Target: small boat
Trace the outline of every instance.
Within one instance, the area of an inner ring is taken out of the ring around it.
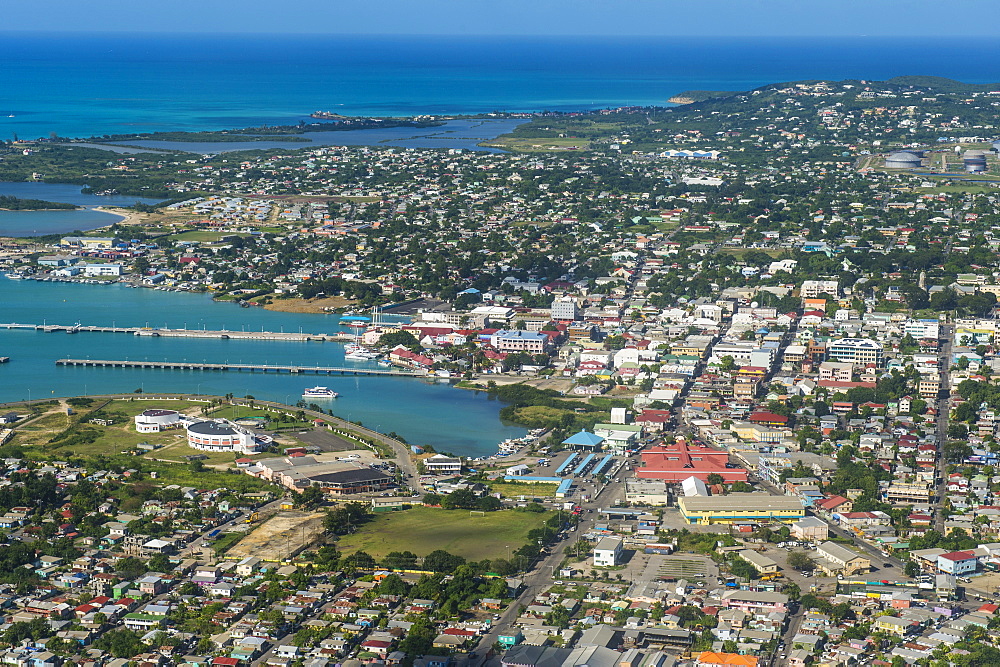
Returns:
[[[305,389],[302,395],[305,398],[335,398],[339,396],[338,392],[333,391],[326,387],[320,386]]]

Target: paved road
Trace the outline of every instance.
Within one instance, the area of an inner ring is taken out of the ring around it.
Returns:
[[[564,550],[593,528],[594,523],[603,520],[601,515],[597,513],[598,509],[612,506],[622,493],[622,484],[621,479],[627,472],[624,466],[615,479],[611,480],[592,496],[591,500],[585,503],[578,503],[583,510],[578,525],[565,530],[557,541],[550,545],[549,554],[538,562],[531,571],[523,575],[524,588],[522,592],[494,622],[489,632],[482,637],[474,650],[476,657],[470,661],[467,657],[459,658],[459,666],[482,667],[487,661],[487,655],[500,636],[510,630],[520,613],[521,607],[531,604],[535,597],[546,590],[553,582],[555,568],[559,566],[565,557]]]
[[[942,325],[940,331],[940,337],[943,341],[939,358],[939,362],[941,369],[941,391],[936,405],[937,413],[937,427],[936,431],[938,450],[936,468],[937,483],[933,500],[935,528],[941,535],[945,534],[942,508],[946,492],[946,462],[942,450],[944,444],[947,440],[948,420],[949,422],[950,372],[951,352],[955,327],[951,325]]]

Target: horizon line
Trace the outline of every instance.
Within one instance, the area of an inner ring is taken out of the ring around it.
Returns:
[[[117,29],[113,28],[97,30],[86,29],[78,30],[66,29],[50,30],[6,28],[0,30],[0,34],[39,35],[119,35],[142,36],[146,35],[201,36],[285,36],[344,37],[434,37],[457,38],[578,38],[617,39],[656,38],[678,40],[715,38],[776,39],[896,39],[930,38],[951,39],[958,37],[968,37],[1000,41],[1000,35],[972,33],[920,33],[804,34],[686,33],[682,35],[643,33],[619,34],[589,33],[488,33],[419,32],[415,33],[399,32],[329,32],[281,31],[273,32],[253,30],[242,31],[178,30],[138,30],[125,28]]]

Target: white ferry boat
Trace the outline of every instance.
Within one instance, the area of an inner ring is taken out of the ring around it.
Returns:
[[[349,352],[344,356],[345,360],[364,361],[371,361],[376,360],[381,356],[379,353],[363,348],[359,348],[359,349]]]
[[[333,391],[326,387],[318,386],[311,388],[307,388],[303,393],[303,398],[335,398],[339,396],[338,392]]]

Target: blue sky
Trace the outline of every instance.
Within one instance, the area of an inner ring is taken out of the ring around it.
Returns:
[[[74,0],[10,0],[3,5],[4,30],[106,32],[132,31],[153,32],[266,32],[354,34],[481,34],[524,35],[795,35],[802,36],[845,35],[960,35],[997,36],[1000,32],[1000,3],[996,0],[398,0]]]

